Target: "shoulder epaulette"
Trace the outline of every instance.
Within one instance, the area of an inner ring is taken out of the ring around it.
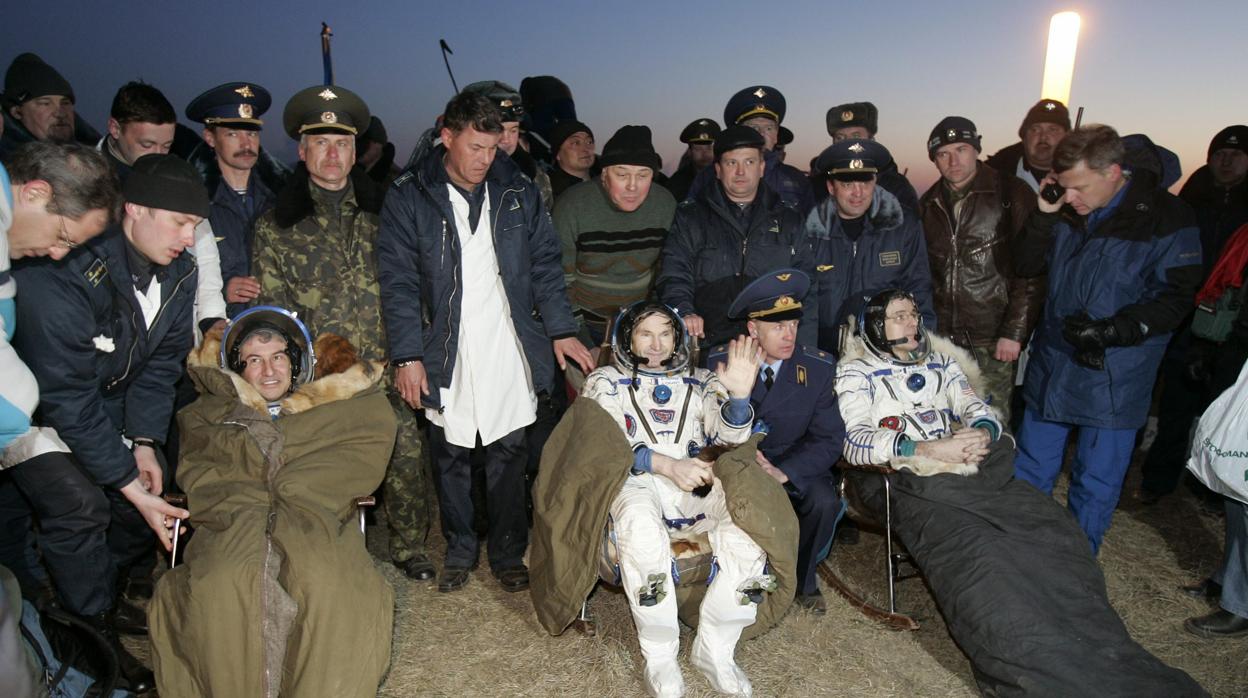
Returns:
[[[803,356],[816,360],[831,366],[835,366],[836,362],[835,356],[828,352],[816,348],[812,348],[803,346],[802,349]]]

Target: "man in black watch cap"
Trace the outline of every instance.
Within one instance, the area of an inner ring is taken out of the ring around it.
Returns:
[[[154,154],[137,159],[123,188],[125,214],[121,222],[85,244],[79,245],[57,265],[41,261],[18,265],[15,275],[24,292],[18,296],[17,315],[21,328],[13,344],[40,383],[40,426],[52,427],[67,449],[44,453],[10,471],[34,507],[40,526],[40,547],[65,609],[84,618],[109,638],[121,662],[121,671],[132,691],[152,686],[152,675],[116,642],[116,631],[147,632],[142,613],[116,600],[117,571],[150,554],[151,530],[169,550],[173,525],[188,514],[160,499],[165,477],[160,453],[174,409],[175,386],[193,342],[193,319],[197,271],[193,258],[183,252],[193,244],[194,226],[208,214],[208,200],[195,169],[175,156]]]
[[[1053,158],[1058,144],[1071,129],[1072,125],[1068,108],[1061,102],[1046,98],[1039,101],[1029,109],[1019,129],[1020,142],[1004,148],[987,158],[986,163],[997,171],[1015,175],[1029,185],[1035,193],[1040,191],[1040,183],[1053,168]]]
[[[19,145],[34,141],[44,141],[56,143],[78,142],[94,146],[101,136],[75,114],[75,94],[69,82],[57,71],[34,53],[22,53],[15,58],[5,73],[4,90],[0,103],[3,108],[4,127],[0,140],[0,160],[7,161]]]
[[[744,319],[729,319],[728,308],[739,292],[749,283],[772,269],[794,266],[813,277],[814,259],[805,234],[804,219],[793,205],[786,203],[766,182],[765,138],[755,130],[743,125],[730,125],[715,137],[713,171],[717,178],[678,208],[665,242],[658,286],[660,299],[681,314],[691,335],[702,338],[704,347],[723,343],[745,332]],[[814,347],[818,325],[816,304],[810,303],[803,329],[803,342]]]

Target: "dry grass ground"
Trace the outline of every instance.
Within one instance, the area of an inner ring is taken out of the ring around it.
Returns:
[[[591,612],[598,622],[598,635],[589,639],[571,630],[559,637],[550,637],[538,624],[527,593],[508,594],[496,584],[483,563],[466,589],[450,594],[438,593],[432,583],[410,582],[388,563],[378,566],[395,587],[397,604],[391,669],[378,695],[387,696],[642,696],[640,655],[624,596],[601,587],[591,601]],[[818,618],[795,607],[772,632],[739,646],[736,656],[761,696],[972,696],[977,694],[968,663],[949,636],[920,579],[900,584],[899,606],[920,616],[922,629],[909,633],[891,631],[870,621],[835,594],[826,590],[829,614]],[[1182,596],[1175,587],[1198,579],[1215,567],[1221,557],[1222,519],[1203,511],[1192,494],[1182,491],[1147,509],[1125,497],[1099,555],[1112,602],[1135,638],[1164,661],[1187,671],[1215,696],[1248,696],[1248,640],[1203,641],[1182,631],[1183,618],[1207,612],[1208,604]],[[864,531],[857,546],[838,545],[833,557],[838,570],[883,603],[882,537]],[[715,696],[705,680],[686,661],[691,632],[682,633],[682,660],[690,697]],[[384,557],[386,528],[377,525],[369,530],[369,548]],[[1134,491],[1134,469],[1125,491]]]

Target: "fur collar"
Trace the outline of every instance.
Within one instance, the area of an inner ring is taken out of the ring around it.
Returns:
[[[984,394],[984,381],[981,370],[975,360],[966,350],[944,337],[929,332],[929,340],[932,353],[939,353],[951,357],[959,364],[972,388],[979,395]],[[952,463],[916,455],[908,457],[895,457],[889,463],[895,469],[907,469],[919,476],[927,476],[944,473],[948,473],[966,476],[975,475],[978,471],[978,466],[964,463]],[[841,350],[838,364],[845,364],[852,361],[859,360],[870,362],[874,358],[867,350],[863,338],[852,332]],[[994,416],[1000,421],[1001,414],[995,407],[989,406]],[[851,330],[855,319],[850,318]],[[1003,433],[999,438],[1008,438]]]
[[[904,221],[904,214],[902,206],[896,196],[881,187],[877,182],[874,192],[871,206],[866,214],[869,227],[863,234],[878,233],[900,227]],[[819,239],[829,239],[833,230],[839,226],[835,196],[830,196],[817,205],[807,217],[806,228],[809,234]]]
[[[384,376],[384,364],[373,361],[358,361],[339,372],[324,376],[300,386],[280,402],[283,415],[301,413],[322,405],[350,398],[381,381]],[[188,358],[188,366],[228,382],[240,403],[262,414],[267,414],[267,403],[255,388],[236,373],[220,368],[218,363],[221,339],[221,331],[210,331],[204,338],[201,344],[192,351]],[[202,392],[225,393],[224,385],[209,385],[208,381],[196,380]],[[317,342],[318,346],[326,335],[322,335]]]
[[[316,207],[309,187],[311,186],[308,172],[304,163],[300,162],[278,195],[274,211],[275,221],[280,228],[289,228],[313,214]],[[350,173],[355,201],[359,208],[370,213],[379,214],[384,194],[381,188],[359,167],[353,167]]]

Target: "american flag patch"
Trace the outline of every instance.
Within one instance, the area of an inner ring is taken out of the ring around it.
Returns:
[[[967,379],[964,378],[960,380],[960,387],[961,391],[964,396],[971,397],[975,396],[975,392],[970,385]]]

